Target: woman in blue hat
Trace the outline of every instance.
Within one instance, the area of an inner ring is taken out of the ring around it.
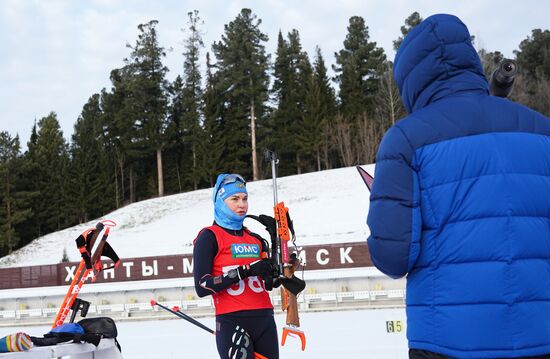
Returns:
[[[249,231],[242,225],[248,210],[248,196],[245,180],[239,174],[219,174],[212,195],[214,206],[214,223],[210,226],[202,229],[194,242],[193,260],[195,288],[199,297],[212,295],[216,311],[216,342],[220,358],[242,359],[247,358],[261,358],[278,359],[277,331],[273,315],[273,306],[264,284],[265,279],[271,280],[273,268],[267,257],[268,243],[258,235]]]

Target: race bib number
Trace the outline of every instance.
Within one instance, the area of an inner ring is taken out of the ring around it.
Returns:
[[[236,283],[227,289],[227,293],[233,296],[237,296],[242,294],[245,290],[245,286],[248,286],[253,292],[258,293],[265,291],[264,284],[260,277],[252,276],[247,278]],[[222,269],[225,275],[229,270],[239,267],[237,265],[224,267]]]

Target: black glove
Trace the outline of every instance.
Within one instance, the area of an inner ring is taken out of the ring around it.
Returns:
[[[271,263],[268,259],[263,259],[252,263],[248,265],[243,265],[234,270],[238,271],[237,272],[238,280],[241,280],[251,276],[258,276],[264,278],[272,278],[273,274],[273,267]]]

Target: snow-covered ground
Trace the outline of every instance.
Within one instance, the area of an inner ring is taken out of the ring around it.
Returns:
[[[301,313],[301,328],[305,331],[307,338],[306,350],[301,352],[298,339],[289,338],[284,348],[280,348],[280,358],[311,359],[332,359],[337,358],[360,359],[404,359],[408,357],[404,324],[401,332],[388,333],[386,329],[386,321],[398,321],[405,322],[405,309],[370,309],[366,310],[331,312]],[[159,359],[180,358],[191,359],[218,358],[214,339],[212,335],[183,320],[168,320],[118,323],[119,339],[125,359]],[[41,336],[50,330],[50,326],[20,328],[16,327],[0,328],[0,337],[18,331],[23,331],[34,336]],[[198,320],[211,328],[215,327],[214,318],[202,318]],[[279,330],[279,340],[281,336],[281,326],[284,322],[283,315],[277,315],[276,320]]]
[[[298,245],[364,241],[368,235],[368,229],[365,222],[369,203],[367,190],[355,168],[352,167],[278,178],[278,198],[288,206],[296,228]],[[281,349],[281,358],[313,359],[352,358],[398,359],[407,357],[407,346],[404,326],[406,321],[404,309],[371,309],[365,310],[330,312],[310,312],[301,314],[301,327],[307,335],[307,349],[301,353],[298,340],[289,339],[285,347]],[[136,203],[115,211],[103,218],[116,221],[119,225],[111,231],[110,242],[122,258],[192,253],[192,241],[201,228],[210,224],[213,218],[213,207],[211,201],[211,188]],[[208,358],[217,358],[214,336],[180,319],[118,323],[119,337],[125,359]],[[86,228],[94,226],[96,221],[91,222],[42,237],[9,256],[0,259],[0,267],[24,266],[59,263],[64,249],[72,262],[80,260],[80,255],[75,246],[74,239]],[[271,214],[273,205],[272,183],[271,179],[248,183],[250,214]],[[41,336],[49,331],[49,326],[30,327],[0,327],[0,337],[19,330],[34,336]],[[401,321],[404,330],[389,334],[386,329],[386,321]],[[248,219],[245,224],[254,231],[267,236],[259,224]],[[213,317],[199,319],[212,329],[215,325]],[[279,339],[284,321],[283,315],[277,315],[276,321],[279,328]],[[369,172],[374,174],[374,165],[363,166]]]
[[[362,241],[367,238],[366,216],[369,202],[366,188],[354,167],[277,178],[279,201],[284,201],[287,206],[294,221],[298,244],[302,245]],[[118,226],[111,231],[110,241],[121,258],[152,256],[191,253],[193,240],[200,229],[213,221],[213,208],[211,200],[212,189],[204,189],[135,203],[115,211],[103,218],[115,220]],[[84,229],[95,226],[96,220],[85,224],[73,227],[41,237],[11,255],[0,259],[0,267],[23,266],[60,263],[64,248],[71,261],[80,261],[80,254],[76,248],[74,240]],[[249,214],[271,214],[273,205],[272,179],[247,183],[250,205]],[[268,235],[257,222],[249,219],[244,223],[254,231]],[[363,166],[372,174],[374,170],[374,165]]]

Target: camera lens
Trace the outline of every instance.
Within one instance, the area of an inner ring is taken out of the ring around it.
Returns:
[[[503,64],[502,68],[505,72],[510,73],[515,71],[515,66],[513,62],[507,62]]]

